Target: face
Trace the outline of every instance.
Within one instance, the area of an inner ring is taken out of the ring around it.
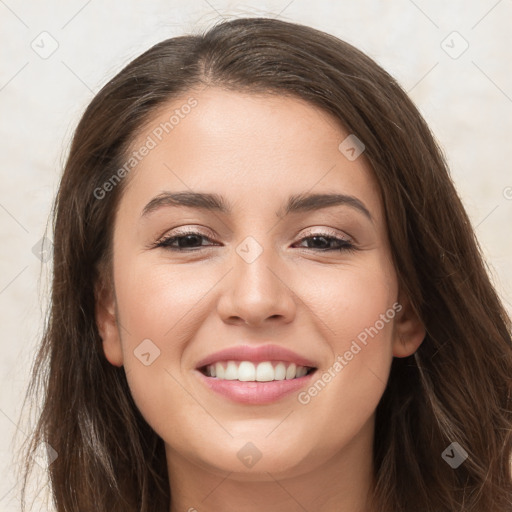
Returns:
[[[392,358],[410,355],[417,349],[424,333],[399,290],[386,234],[386,226],[379,191],[361,149],[335,119],[306,102],[282,96],[243,94],[211,88],[185,95],[159,111],[133,144],[140,157],[128,176],[115,221],[113,244],[114,293],[98,297],[97,319],[106,357],[112,365],[124,365],[132,395],[144,418],[164,441],[168,455],[175,454],[211,471],[256,477],[247,456],[259,458],[255,470],[294,476],[321,467],[336,453],[348,452],[353,448],[371,450],[375,411],[388,379]]]

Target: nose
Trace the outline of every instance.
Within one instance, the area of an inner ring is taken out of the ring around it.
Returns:
[[[253,261],[248,260],[236,253],[233,258],[233,268],[226,278],[222,295],[218,303],[218,312],[224,322],[235,324],[246,324],[252,326],[262,326],[269,323],[274,327],[278,322],[287,323],[293,321],[296,311],[296,303],[295,296],[290,283],[286,283],[286,275],[281,271],[277,256],[272,250],[265,247],[259,256]]]

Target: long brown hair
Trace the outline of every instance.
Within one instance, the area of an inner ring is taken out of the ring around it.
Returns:
[[[365,152],[381,191],[392,254],[401,290],[407,295],[426,328],[426,338],[413,356],[393,360],[389,382],[377,409],[374,446],[375,487],[372,501],[378,512],[510,512],[512,505],[512,348],[510,320],[490,282],[479,246],[467,215],[454,188],[444,158],[422,116],[394,79],[361,51],[335,37],[303,25],[266,18],[249,18],[220,23],[202,35],[181,36],[163,41],[136,58],[100,90],[86,110],[76,130],[53,209],[53,278],[50,309],[27,396],[42,397],[42,412],[26,450],[24,490],[33,464],[30,457],[44,441],[59,454],[48,468],[56,511],[143,512],[167,510],[171,500],[163,442],[143,419],[131,397],[123,369],[107,363],[95,320],[94,284],[111,266],[114,215],[126,178],[99,199],[97,191],[122,168],[135,137],[159,107],[194,88],[214,86],[236,91],[264,92],[301,98],[334,116],[365,144]],[[469,457],[454,470],[442,455],[456,441]]]

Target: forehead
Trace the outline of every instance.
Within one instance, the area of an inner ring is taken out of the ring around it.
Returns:
[[[129,174],[126,194],[147,198],[164,190],[202,190],[226,195],[234,203],[243,203],[248,199],[265,203],[277,201],[283,194],[334,191],[360,196],[365,202],[373,203],[373,209],[379,209],[379,192],[370,167],[363,154],[354,160],[348,158],[342,150],[344,141],[351,135],[334,116],[303,100],[289,96],[235,92],[217,88],[190,91],[160,107],[145,124],[132,145],[132,152],[148,148]]]

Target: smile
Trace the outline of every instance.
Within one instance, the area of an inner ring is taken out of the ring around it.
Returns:
[[[218,362],[205,366],[199,370],[208,377],[212,377],[220,380],[248,382],[264,382],[290,380],[303,377],[313,372],[315,368],[297,365],[296,364],[282,361],[265,361],[257,363],[250,361],[238,361],[231,360]]]
[[[229,347],[208,355],[196,363],[194,374],[208,390],[235,402],[252,405],[260,405],[275,402],[301,389],[309,384],[319,365],[317,361],[275,344],[261,344],[254,346],[243,344]]]

